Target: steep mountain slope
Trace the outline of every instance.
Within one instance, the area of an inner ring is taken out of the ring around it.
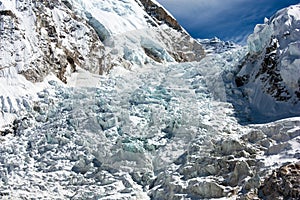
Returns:
[[[8,70],[15,71],[19,74],[23,74],[27,79],[33,82],[42,81],[46,75],[50,73],[54,74],[63,81],[66,82],[65,71],[75,72],[76,66],[81,67],[95,73],[100,73],[104,70],[102,65],[104,53],[104,45],[100,42],[96,33],[91,26],[89,26],[85,20],[74,15],[72,11],[68,9],[58,1],[2,1],[1,20],[1,71],[4,77]]]
[[[154,1],[140,0],[111,0],[17,1],[1,0],[1,34],[1,56],[0,65],[4,67],[0,71],[0,196],[9,199],[205,199],[300,199],[299,181],[300,127],[299,117],[285,119],[264,124],[240,125],[241,116],[247,118],[253,108],[265,110],[262,106],[254,108],[255,103],[247,93],[251,89],[267,95],[254,76],[253,81],[244,82],[244,75],[251,74],[251,69],[258,71],[265,68],[260,59],[250,62],[255,53],[259,58],[267,55],[264,44],[254,53],[255,47],[247,48],[213,39],[200,41],[207,50],[206,56],[198,42],[191,38],[165,10]],[[286,15],[294,20],[298,19],[299,5],[279,11],[271,21]],[[275,23],[271,31],[273,36],[282,25]],[[300,39],[299,35],[295,34],[288,48]],[[274,193],[269,192],[270,185],[276,183]],[[38,15],[47,15],[40,23]],[[24,19],[28,12],[33,21]],[[288,31],[298,31],[289,25]],[[42,65],[32,65],[36,59]],[[288,65],[297,71],[298,65]],[[275,95],[268,103],[274,103]],[[285,105],[296,106],[287,101]],[[59,61],[53,64],[52,57]],[[295,60],[300,58],[296,55],[292,55]],[[273,83],[266,81],[264,86]],[[255,40],[250,37],[249,44]]]
[[[163,63],[167,62],[198,61],[204,56],[204,52],[200,44],[189,36],[179,25],[174,18],[167,13],[157,2],[128,0],[124,1],[81,1],[77,0],[63,1],[29,0],[19,1],[1,0],[0,29],[1,34],[0,63],[1,82],[3,90],[1,97],[1,105],[5,121],[17,112],[26,107],[25,102],[33,95],[29,95],[32,82],[42,82],[47,75],[53,75],[67,84],[69,76],[80,68],[95,74],[102,74],[107,73],[115,66],[120,66],[129,69],[135,66],[142,66],[146,64]],[[24,81],[24,77],[29,81]],[[11,91],[15,95],[10,95]]]
[[[300,69],[300,18],[299,9],[300,5],[296,5],[281,10],[269,20],[265,19],[265,24],[261,24],[256,26],[253,34],[248,39],[249,53],[242,66],[237,76],[236,81],[237,86],[241,88],[244,94],[248,99],[253,117],[259,120],[258,118],[267,118],[271,120],[292,116],[297,116],[300,112]]]

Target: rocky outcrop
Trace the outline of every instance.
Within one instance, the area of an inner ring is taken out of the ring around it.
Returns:
[[[204,50],[201,45],[198,41],[193,39],[181,26],[174,17],[167,12],[164,8],[150,0],[135,0],[141,3],[146,11],[158,25],[163,25],[165,24],[174,30],[166,29],[165,32],[174,32],[173,30],[178,31],[180,35],[179,38],[177,34],[171,35],[171,41],[176,41],[170,45],[174,48],[170,49],[166,49],[169,53],[177,62],[181,62],[200,61],[205,54]]]
[[[0,15],[3,16],[9,16],[13,18],[17,18],[16,17],[12,11],[10,10],[0,10]]]
[[[127,31],[117,34],[112,33],[104,42],[107,48],[108,56],[107,63],[112,66],[122,65],[126,68],[130,68],[135,65],[141,66],[145,64],[154,63],[183,62],[200,61],[205,55],[204,50],[199,42],[191,37],[165,9],[151,0],[134,0],[132,1],[139,5],[142,11],[140,12],[144,12],[144,16],[139,23],[145,23],[143,29],[139,29]],[[107,25],[106,27],[109,31],[111,28]]]
[[[138,2],[142,3],[143,7],[144,5],[145,10],[159,25],[164,24],[166,24],[172,28],[178,31],[183,32],[183,28],[180,25],[175,18],[174,18],[162,7],[154,3],[153,1],[149,0],[135,0]]]
[[[272,199],[282,199],[295,200],[300,198],[300,162],[296,163],[295,163],[284,165],[278,169],[274,170],[270,176],[266,177],[266,178],[259,190],[260,194],[260,197],[267,200]]]

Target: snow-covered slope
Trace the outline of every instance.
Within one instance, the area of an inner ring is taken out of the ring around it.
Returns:
[[[73,0],[75,10],[88,18],[89,22],[95,29],[103,42],[106,46],[106,54],[109,58],[106,64],[110,66],[120,65],[120,61],[124,66],[129,67],[133,64],[142,65],[149,63],[158,62],[162,63],[166,62],[199,61],[205,55],[200,44],[189,36],[172,16],[162,7],[155,1],[136,0],[120,1],[83,1]]]
[[[267,55],[265,48],[242,47],[215,39],[200,41],[206,48],[206,57],[201,45],[189,36],[169,13],[153,0],[108,0],[18,1],[1,0],[1,51],[0,72],[0,197],[8,199],[158,199],[267,199],[269,195],[276,199],[300,199],[299,182],[295,181],[286,184],[276,181],[276,191],[271,194],[267,191],[273,180],[297,180],[299,176],[300,134],[300,117],[283,119],[265,124],[253,124],[243,125],[239,123],[242,117],[248,118],[255,105],[247,91],[265,92],[258,85],[255,78],[239,86],[245,71],[260,70],[263,56]],[[297,16],[299,5],[278,12],[274,19],[284,16]],[[278,53],[289,52],[287,58],[291,60],[293,50],[288,48],[299,40],[297,33]],[[255,54],[259,59],[252,66],[250,60]],[[258,30],[257,37],[264,41]],[[290,102],[284,103],[290,106],[297,105]],[[280,29],[275,24],[272,30]],[[300,55],[293,55],[296,61]],[[273,169],[274,174],[267,178]],[[297,65],[288,66],[297,69]]]
[[[254,116],[258,117],[260,115],[267,117],[271,120],[291,116],[296,116],[300,114],[300,27],[300,4],[279,10],[271,19],[265,19],[265,24],[260,24],[256,26],[253,34],[249,36],[248,40],[249,54],[245,60],[239,73],[236,80],[237,85],[242,88],[244,95],[247,96],[251,109],[254,110]]]
[[[1,42],[0,53],[0,81],[2,85],[1,104],[3,115],[3,122],[9,116],[15,115],[17,111],[26,107],[23,102],[32,97],[30,88],[39,88],[31,84],[35,82],[42,82],[48,76],[55,76],[66,84],[70,75],[80,69],[84,69],[95,74],[106,74],[114,67],[123,67],[129,69],[133,67],[140,67],[150,63],[158,63],[192,61],[200,60],[204,56],[204,52],[200,44],[189,36],[179,25],[174,18],[165,11],[160,5],[150,1],[137,1],[133,0],[123,1],[92,1],[66,0],[46,1],[40,0],[34,1],[28,0],[20,1],[2,0],[0,10],[0,38]]]
[[[234,43],[230,41],[223,41],[216,37],[215,37],[211,39],[198,39],[198,40],[208,54],[211,53],[222,53],[231,49],[238,47],[239,45]]]
[[[95,73],[102,73],[105,67],[102,63],[104,52],[104,46],[99,40],[95,31],[85,20],[74,15],[74,13],[58,1],[14,1],[4,0],[1,5],[1,70],[3,77],[9,71],[15,70],[18,74],[22,74],[29,80],[33,82],[42,81],[45,76],[52,73],[65,82],[66,80],[65,74],[75,71],[77,66],[83,68]]]
[[[0,57],[1,107],[0,126],[10,122],[18,113],[26,108],[36,96],[36,92],[40,90],[47,85],[44,81],[47,75],[52,79],[56,77],[66,83],[68,75],[77,70],[77,68],[82,68],[98,74],[106,70],[103,64],[104,52],[104,45],[99,40],[95,30],[83,19],[74,15],[74,13],[58,1],[19,1],[1,0],[0,15]]]

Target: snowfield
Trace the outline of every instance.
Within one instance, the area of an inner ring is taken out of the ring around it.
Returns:
[[[200,45],[193,39],[188,39],[181,42],[190,47],[188,55],[193,61],[180,63],[175,60],[169,45],[174,45],[166,30],[174,37],[182,34],[163,24],[161,33],[151,26],[141,15],[146,13],[141,8],[141,1],[128,0],[116,1],[86,1],[72,0],[68,1],[78,15],[84,18],[93,16],[94,21],[101,33],[107,33],[101,52],[117,61],[122,57],[122,61],[103,75],[95,72],[96,66],[86,68],[76,65],[76,70],[72,71],[70,61],[66,70],[64,82],[54,72],[45,73],[42,81],[33,83],[18,72],[23,63],[19,61],[15,68],[6,63],[15,62],[5,53],[0,59],[0,198],[7,199],[146,199],[261,199],[268,198],[262,189],[271,171],[289,163],[298,163],[300,158],[300,133],[299,102],[278,102],[271,112],[256,102],[254,92],[264,95],[264,105],[272,104],[277,101],[261,88],[263,82],[255,76],[264,58],[268,54],[266,49],[273,47],[271,41],[277,37],[277,28],[284,29],[281,23],[291,22],[292,26],[288,26],[292,39],[280,41],[276,52],[282,65],[277,68],[285,77],[288,71],[299,70],[297,63],[300,55],[298,51],[299,35],[300,5],[296,5],[280,11],[269,21],[276,21],[279,25],[268,22],[264,25],[257,26],[254,33],[249,39],[249,45],[245,47],[223,42],[215,38],[211,40],[199,40],[206,49],[206,56],[194,55]],[[291,199],[297,199],[300,194],[296,180],[286,191]],[[1,41],[2,54],[8,48],[12,50],[20,43],[7,42],[2,36]],[[84,36],[94,31],[88,25],[79,23],[80,29]],[[299,74],[292,72],[290,82],[286,81],[290,91]],[[154,60],[142,48],[146,47],[155,53]],[[249,81],[239,85],[240,81],[237,77],[248,77]],[[15,7],[11,1],[1,1],[7,7]],[[260,59],[255,64],[249,57],[254,54]],[[256,115],[262,118],[269,123],[257,123]],[[52,13],[64,15],[70,11],[60,10]],[[286,62],[293,60],[294,65],[287,65],[294,69],[286,69]],[[295,111],[291,114],[282,112],[287,107]],[[261,112],[269,111],[267,115],[259,115],[256,111],[259,107]],[[122,62],[130,63],[130,67],[125,68]],[[6,41],[8,46],[4,46],[2,41]],[[288,117],[281,118],[282,114]],[[80,45],[86,40],[82,39]]]

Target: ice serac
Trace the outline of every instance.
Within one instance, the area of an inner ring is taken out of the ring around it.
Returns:
[[[300,5],[298,4],[278,11],[271,19],[265,19],[265,23],[257,25],[254,30],[254,33],[249,36],[248,41],[249,53],[236,79],[237,86],[241,87],[244,93],[249,99],[250,105],[257,114],[263,115],[273,119],[299,115],[300,111],[300,24]]]

